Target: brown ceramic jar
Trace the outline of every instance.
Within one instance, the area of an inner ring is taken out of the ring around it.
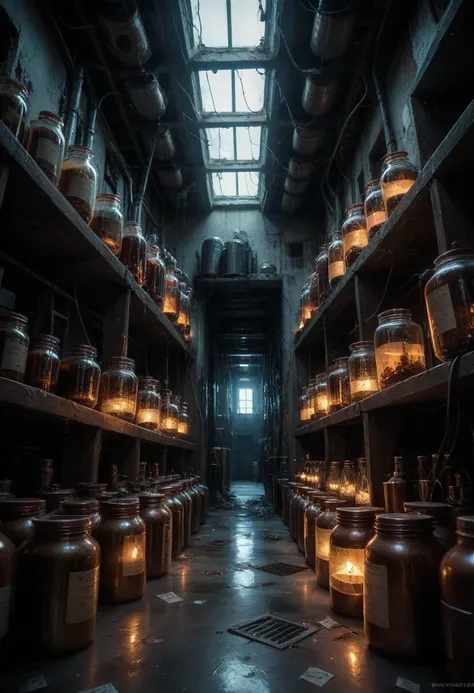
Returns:
[[[99,502],[96,498],[75,498],[64,501],[60,509],[55,512],[60,515],[81,516],[89,517],[91,521],[91,531],[92,537],[100,523]]]
[[[173,486],[165,486],[160,489],[165,495],[165,504],[166,506],[172,514],[172,557],[176,558],[182,550],[184,543],[184,509],[182,503],[175,497],[175,490]]]
[[[207,486],[201,482],[201,480],[199,476],[196,477],[197,488],[200,495],[201,501],[201,508],[200,525],[205,524],[207,517],[209,509],[209,490]]]
[[[289,524],[291,536],[296,543],[298,536],[298,524],[299,506],[303,499],[301,494],[304,487],[304,484],[297,484],[296,487],[295,493],[291,499],[290,502],[289,514],[290,518],[290,524]]]
[[[177,498],[183,506],[184,512],[183,516],[184,528],[183,547],[189,546],[191,539],[192,505],[193,503],[185,482],[182,482],[176,485],[177,494]]]
[[[192,501],[192,510],[191,531],[193,535],[198,532],[200,527],[201,521],[201,496],[198,489],[196,483],[191,479],[187,490],[191,497]]]
[[[52,512],[60,508],[63,502],[67,500],[71,500],[75,494],[75,490],[70,488],[68,489],[60,489],[56,488],[48,491],[45,491],[41,493],[42,498],[46,500],[46,513]]]
[[[30,538],[33,532],[33,518],[44,515],[46,503],[44,500],[33,498],[2,498],[0,501],[0,531],[8,537],[17,548],[26,540]]]
[[[288,488],[287,501],[284,510],[285,516],[286,516],[284,520],[285,524],[289,527],[291,537],[291,504],[293,499],[297,492],[297,488],[298,484],[295,482],[288,482]]]
[[[329,497],[324,492],[313,490],[308,492],[309,503],[306,507],[304,517],[304,547],[305,559],[308,564],[314,568],[315,566],[315,543],[316,519],[322,511],[322,503],[323,499]]]
[[[77,494],[79,498],[97,498],[103,494],[107,489],[108,483],[86,482],[79,482],[77,485]]]
[[[5,535],[0,532],[0,645],[2,640],[8,633],[10,613],[12,610],[12,600],[16,563],[16,556],[17,552],[14,543]]]
[[[330,537],[332,531],[337,523],[336,509],[347,505],[346,501],[341,500],[334,498],[327,498],[322,501],[322,511],[316,519],[316,544],[315,548],[316,560],[316,576],[318,585],[324,589],[329,590],[329,559]]]
[[[450,519],[451,510],[451,506],[446,503],[430,502],[414,501],[404,502],[404,510],[408,513],[414,513],[428,515],[433,518],[433,533],[435,537],[447,550],[453,547],[456,543],[456,533]]]
[[[171,546],[172,538],[171,513],[164,503],[166,497],[161,493],[145,493],[139,494],[140,508],[140,515],[146,526],[146,565],[147,579],[156,578],[163,576],[169,571],[171,563]]]

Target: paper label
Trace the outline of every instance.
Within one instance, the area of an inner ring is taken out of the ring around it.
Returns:
[[[327,529],[316,527],[316,556],[325,560],[329,560],[329,540],[332,529]]]
[[[36,150],[34,154],[34,158],[41,159],[51,164],[55,167],[59,166],[60,162],[61,150],[59,145],[55,142],[45,137],[41,137],[37,139]]]
[[[128,536],[124,537],[123,554],[123,576],[131,576],[138,575],[145,572],[145,534]]]
[[[0,638],[6,635],[8,631],[9,623],[9,617],[11,610],[11,602],[12,588],[11,584],[0,588]]]
[[[331,262],[328,266],[328,273],[329,281],[340,276],[344,275],[345,271],[345,264],[343,260]]]
[[[388,589],[387,570],[386,566],[378,565],[368,562],[365,564],[364,587],[364,619],[377,626],[383,628],[389,628],[389,612]]]
[[[420,693],[420,684],[413,682],[402,677],[398,677],[396,683],[396,687],[401,688],[412,693]]]
[[[301,679],[309,682],[319,687],[322,687],[328,682],[335,676],[330,673],[315,667],[309,667],[306,672],[299,677]]]
[[[7,339],[5,342],[0,364],[1,370],[9,370],[21,373],[25,373],[28,350],[28,346],[20,343],[11,339]]]
[[[90,619],[95,616],[97,609],[97,605],[99,578],[99,567],[89,570],[77,572],[71,572],[69,575],[66,612],[66,624],[72,624],[79,623]]]
[[[444,285],[427,295],[428,312],[434,333],[440,335],[457,327],[455,312],[448,285]]]
[[[66,194],[67,197],[76,197],[88,203],[94,200],[94,186],[93,181],[88,179],[85,175],[72,175],[69,180],[68,188]]]

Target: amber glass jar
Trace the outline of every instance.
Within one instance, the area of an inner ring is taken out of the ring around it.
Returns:
[[[143,234],[141,225],[136,222],[127,222],[124,227],[122,242],[119,258],[140,286],[145,286],[146,277],[147,257],[147,245],[146,240]]]
[[[46,513],[49,513],[61,508],[64,501],[73,499],[75,494],[75,490],[71,488],[64,489],[54,488],[50,489],[52,490],[44,491],[41,494],[42,498],[46,501]]]
[[[317,419],[327,415],[329,412],[328,389],[328,379],[326,373],[321,373],[316,376],[315,381],[315,389],[314,412],[314,418]]]
[[[297,542],[298,536],[298,526],[299,506],[303,501],[302,492],[305,487],[303,483],[298,483],[295,488],[295,492],[292,496],[290,501],[289,512],[289,526],[290,534],[294,541]]]
[[[63,501],[61,508],[54,512],[60,515],[77,516],[81,516],[88,517],[91,522],[91,534],[93,535],[100,523],[99,502],[96,498],[88,498],[82,497]]]
[[[426,370],[423,333],[421,327],[412,320],[412,314],[410,310],[402,309],[391,309],[378,315],[379,325],[375,331],[374,340],[377,375],[380,389],[384,389]]]
[[[370,505],[370,489],[367,474],[367,463],[365,458],[360,458],[357,463],[356,487],[355,498],[355,504],[358,506],[366,506]]]
[[[328,277],[330,289],[334,289],[340,281],[345,273],[344,247],[342,239],[342,231],[335,231],[332,235],[332,239],[328,249]]]
[[[171,521],[171,514],[164,504],[165,498],[164,494],[160,493],[143,493],[139,495],[140,507],[140,515],[146,526],[146,567],[147,579],[156,578],[160,577],[166,574],[170,568],[171,558],[169,542],[170,527]]]
[[[25,381],[29,385],[45,390],[47,392],[54,392],[56,387],[59,371],[60,360],[59,351],[59,347],[60,343],[59,339],[51,335],[39,335],[34,336],[32,345],[28,352]]]
[[[176,497],[176,490],[172,485],[161,487],[161,491],[165,494],[165,504],[171,513],[172,515],[172,557],[175,558],[179,555],[184,545],[184,508],[182,504]]]
[[[375,354],[373,342],[365,341],[354,343],[350,345],[350,355],[348,363],[351,399],[353,403],[358,402],[374,393],[378,391],[377,368],[376,370]]]
[[[318,273],[315,271],[310,275],[308,284],[309,286],[309,301],[311,317],[315,315],[319,309],[318,286]]]
[[[138,394],[136,420],[135,423],[152,431],[157,431],[160,429],[161,411],[161,403],[160,382],[148,376],[139,377],[138,388]]]
[[[376,535],[367,545],[365,557],[364,596],[364,617],[365,633],[370,645],[386,654],[409,659],[434,657],[438,653],[439,623],[439,598],[438,571],[444,548],[433,536],[433,522],[430,516],[403,513],[379,514],[375,523]]]
[[[372,180],[366,184],[366,192],[364,208],[368,238],[370,241],[383,225],[387,219],[387,213],[385,207],[380,180]]]
[[[120,255],[121,248],[124,222],[120,197],[114,194],[99,194],[96,198],[93,217],[91,221],[90,226],[93,231],[116,256]]]
[[[97,498],[103,494],[107,489],[107,483],[91,482],[78,482],[77,487],[77,494],[79,498]]]
[[[11,540],[4,534],[0,532],[0,647],[3,638],[8,634],[10,613],[13,609],[13,594],[17,554],[15,546]]]
[[[162,398],[162,405],[160,429],[162,433],[172,436],[177,436],[178,432],[179,410],[175,396],[173,396],[170,390],[161,390]]]
[[[94,160],[94,153],[85,147],[73,145],[69,149],[63,163],[61,175],[59,183],[59,190],[76,210],[88,225],[93,215],[97,191],[98,178]]]
[[[380,181],[385,205],[388,216],[390,216],[402,198],[410,189],[417,178],[418,174],[416,166],[410,162],[407,152],[403,151],[397,151],[386,155],[383,159],[381,180]]]
[[[309,420],[315,420],[316,416],[315,415],[316,393],[316,383],[315,379],[310,379],[307,389],[307,394],[308,398],[307,405],[307,415]]]
[[[341,409],[349,405],[351,400],[349,378],[348,361],[348,357],[343,357],[335,360],[333,364],[329,367],[327,380],[328,390],[328,396],[329,412],[332,413]]]
[[[26,369],[29,341],[29,338],[26,331],[26,326],[28,321],[26,317],[18,313],[11,312],[0,315],[0,376],[5,377],[18,382],[23,382]]]
[[[316,517],[316,545],[315,549],[316,559],[316,576],[318,585],[324,589],[329,590],[329,560],[330,538],[331,532],[337,523],[336,510],[346,505],[346,501],[340,500],[332,497],[323,499],[322,504],[322,512]]]
[[[163,305],[165,290],[166,267],[160,256],[160,251],[159,246],[152,244],[148,244],[147,251],[146,280],[146,290],[153,299],[159,306]]]
[[[210,494],[207,485],[201,482],[201,478],[197,475],[196,480],[197,484],[197,488],[199,492],[201,500],[201,509],[200,524],[202,525],[206,523],[209,510],[209,506]]]
[[[412,501],[404,502],[404,510],[408,513],[414,513],[427,515],[433,518],[433,533],[437,540],[444,546],[446,550],[451,549],[456,543],[456,534],[450,520],[451,506],[447,503]]]
[[[364,559],[365,547],[374,535],[375,512],[373,508],[364,508],[344,507],[336,510],[337,523],[330,536],[329,564],[330,602],[333,609],[339,614],[354,618],[363,618]]]
[[[188,439],[189,435],[189,423],[188,404],[184,400],[181,404],[179,411],[178,430],[178,436],[184,439]]]
[[[146,531],[145,524],[139,515],[139,500],[135,497],[124,497],[102,502],[100,506],[101,520],[99,525],[95,531],[95,536],[100,545],[102,558],[101,567],[99,597],[102,602],[111,603],[122,603],[141,598],[144,594],[146,583]]]
[[[33,498],[6,498],[2,497],[0,500],[0,530],[4,534],[18,547],[27,539],[29,539],[33,531],[33,518],[43,515],[45,511],[46,504],[45,500]]]
[[[341,462],[337,461],[331,461],[330,466],[330,471],[325,481],[325,488],[326,492],[334,496],[338,496],[340,491],[341,477]]]
[[[138,383],[138,379],[134,372],[135,366],[135,360],[124,357],[119,356],[112,357],[110,365],[102,374],[100,384],[98,409],[102,412],[111,415],[132,423],[135,418],[137,407]]]
[[[31,127],[28,146],[28,152],[36,162],[40,168],[54,185],[57,185],[61,173],[61,169],[63,161],[65,141],[63,132],[64,126],[63,120],[55,114],[47,111],[40,111],[38,118],[31,123]]]
[[[315,267],[317,275],[318,295],[318,305],[320,307],[329,294],[330,290],[329,282],[328,255],[329,244],[325,244],[321,246],[320,251],[316,259]]]
[[[304,547],[305,559],[308,564],[314,568],[315,566],[315,543],[316,519],[322,511],[322,500],[328,496],[323,492],[315,490],[308,491],[308,498],[309,502],[306,506],[304,516]]]
[[[433,347],[436,357],[442,361],[447,361],[464,352],[474,349],[474,251],[455,247],[453,249],[441,255],[434,262],[436,270],[425,286],[425,298]]]
[[[303,391],[299,399],[299,409],[300,421],[303,425],[309,422],[311,418],[309,414],[307,386],[303,386]]]
[[[173,323],[177,321],[179,314],[179,309],[180,289],[179,282],[176,276],[176,261],[168,254],[166,258],[165,295],[164,293],[163,312]]]
[[[300,299],[300,314],[303,326],[303,327],[311,320],[312,314],[312,305],[311,288],[309,284],[306,284],[302,289]]]
[[[183,540],[183,548],[189,545],[191,540],[192,503],[191,496],[188,491],[187,487],[187,483],[183,481],[174,485],[176,490],[176,499],[182,504],[184,512],[183,517],[183,523],[184,527],[183,532],[184,533]]]
[[[291,503],[293,499],[297,492],[297,482],[288,482],[288,488],[286,500],[286,504],[283,508],[283,521],[288,527],[291,533],[290,524],[291,526]]]
[[[346,460],[344,461],[342,473],[340,479],[339,497],[344,500],[346,500],[348,505],[355,505],[356,478],[356,474],[352,462]]]
[[[297,547],[300,552],[304,554],[305,550],[304,520],[307,507],[310,505],[310,500],[308,494],[312,489],[308,486],[304,486],[301,490],[301,499],[298,505],[297,531],[297,535],[296,539]]]
[[[0,77],[0,119],[17,138],[22,142],[28,111],[28,105],[29,93],[26,87],[22,84],[12,79],[5,77]]]
[[[346,268],[349,268],[368,244],[368,238],[363,204],[353,204],[346,209],[345,216],[342,228],[343,243],[344,249],[344,259]]]
[[[79,345],[72,348],[71,352],[61,361],[58,380],[57,393],[62,396],[78,404],[91,408],[95,408],[98,400],[98,394],[101,371],[97,359],[97,349],[88,345]]]

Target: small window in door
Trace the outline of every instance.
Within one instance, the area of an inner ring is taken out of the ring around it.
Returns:
[[[239,399],[238,402],[238,414],[253,414],[253,390],[248,388],[240,388],[238,392]]]

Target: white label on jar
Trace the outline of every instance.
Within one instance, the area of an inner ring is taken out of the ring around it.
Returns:
[[[316,555],[317,557],[325,560],[329,560],[329,543],[330,535],[333,529],[327,529],[316,527]]]
[[[345,271],[345,266],[344,261],[334,261],[329,264],[328,268],[329,282],[334,278],[340,277],[340,276],[344,275]]]
[[[71,175],[66,195],[68,197],[75,197],[89,204],[92,204],[94,199],[94,185],[92,180],[91,180],[85,175]]]
[[[145,570],[145,534],[133,535],[124,537],[123,554],[123,576],[132,576],[142,574]]]
[[[0,588],[0,638],[6,635],[8,631],[9,623],[9,619],[11,607],[11,596],[12,590],[10,584]]]
[[[364,583],[364,619],[376,626],[383,628],[389,628],[389,610],[387,570],[386,566],[366,562],[365,566]]]
[[[0,369],[6,371],[12,371],[24,374],[26,368],[26,364],[28,351],[28,346],[13,339],[7,339],[5,342],[3,352],[1,356]]]
[[[428,312],[436,334],[440,335],[457,327],[455,313],[448,284],[434,290],[427,296]]]
[[[89,570],[69,573],[69,579],[66,610],[66,624],[71,624],[80,623],[93,618],[97,610],[97,605],[99,578],[99,567]]]
[[[56,142],[44,137],[40,137],[37,142],[36,149],[34,156],[35,158],[42,159],[56,167],[59,165],[61,152],[60,147]]]

